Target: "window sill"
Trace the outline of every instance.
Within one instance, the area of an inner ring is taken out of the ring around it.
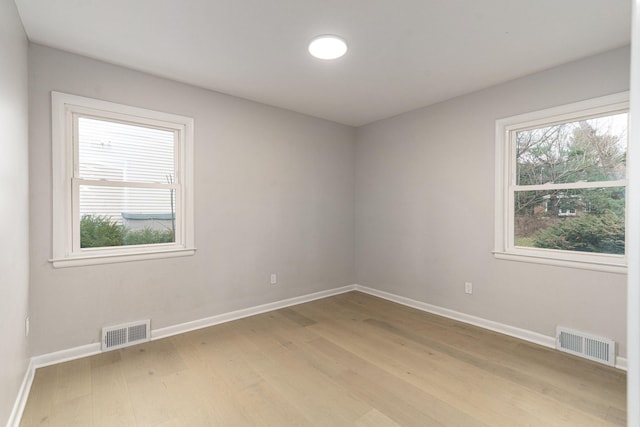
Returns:
[[[64,258],[51,259],[49,260],[53,265],[54,268],[62,268],[84,266],[104,264],[128,262],[155,259],[160,259],[178,257],[191,256],[195,254],[197,248],[189,248],[187,249],[177,249],[161,250],[150,252],[139,252],[127,253],[109,254],[83,255]]]
[[[503,260],[541,264],[570,268],[582,269],[620,274],[627,274],[627,265],[621,262],[610,261],[576,260],[560,259],[549,256],[514,253],[501,251],[493,251],[495,258]]]

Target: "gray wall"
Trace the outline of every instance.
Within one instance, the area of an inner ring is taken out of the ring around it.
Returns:
[[[4,425],[9,417],[28,364],[28,350],[24,324],[28,311],[29,271],[29,256],[28,154],[27,40],[13,0],[0,0],[0,120],[3,136],[0,140],[0,197],[2,207],[0,211],[0,233],[2,245],[0,251],[0,359],[0,425]]]
[[[356,283],[550,336],[558,324],[610,337],[619,343],[618,355],[626,355],[625,275],[613,274],[499,260],[493,258],[494,162],[494,125],[495,119],[628,89],[629,49],[615,50],[360,128],[355,129],[178,83],[33,44],[30,49],[31,221],[32,356],[95,342],[101,326],[150,317],[154,329],[308,293]],[[194,257],[61,269],[51,268],[50,90],[59,91],[191,116],[196,120],[196,232],[198,252]],[[464,295],[463,282],[474,282],[474,295]],[[280,283],[275,287],[268,284],[270,272],[277,272]]]
[[[626,275],[556,267],[494,259],[492,253],[494,238],[494,127],[496,119],[629,89],[629,49],[623,48],[566,65],[362,127],[357,131],[356,166],[356,273],[358,283],[457,311],[552,336],[557,324],[612,338],[619,343],[618,355],[626,355]],[[475,287],[472,295],[464,294],[464,281],[471,281]]]
[[[354,283],[354,196],[355,130],[349,127],[201,89],[40,46],[31,44],[29,60],[31,155],[31,274],[32,356],[99,341],[100,327],[149,317],[155,329],[248,307]],[[195,117],[195,217],[197,254],[191,257],[72,268],[54,269],[48,261],[51,256],[51,125],[50,94],[53,90]],[[269,286],[270,273],[278,273],[278,285]]]

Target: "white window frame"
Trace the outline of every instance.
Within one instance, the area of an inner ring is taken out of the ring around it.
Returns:
[[[193,255],[196,249],[194,239],[193,146],[194,122],[192,118],[173,114],[144,109],[100,100],[57,92],[52,92],[52,156],[53,234],[52,263],[54,267],[69,267]],[[77,145],[74,139],[74,119],[75,115],[90,116],[98,119],[113,120],[144,126],[150,126],[166,129],[174,132],[176,136],[175,158],[176,214],[176,231],[174,243],[93,248],[79,248],[79,204],[77,196],[79,185],[89,183],[77,177]]]
[[[514,193],[516,175],[515,152],[515,131],[540,127],[598,116],[625,112],[629,112],[629,92],[623,92],[574,103],[497,120],[495,129],[496,135],[495,218],[495,231],[494,256],[499,259],[528,262],[625,274],[627,267],[626,255],[606,254],[519,247],[515,247]],[[626,187],[628,180],[609,181],[608,185]],[[545,184],[537,186],[526,186],[534,190],[546,190]],[[581,187],[588,188],[599,185],[589,183],[580,183]],[[567,184],[567,188],[576,188],[576,184]],[[628,223],[628,215],[624,223]]]

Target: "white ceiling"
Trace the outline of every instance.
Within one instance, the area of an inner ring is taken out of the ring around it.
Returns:
[[[358,126],[600,52],[629,44],[631,7],[630,0],[166,0],[15,0],[28,36],[31,41],[206,88],[354,126]],[[343,58],[329,62],[312,58],[307,51],[307,44],[315,36],[327,33],[338,34],[347,40],[350,50]]]

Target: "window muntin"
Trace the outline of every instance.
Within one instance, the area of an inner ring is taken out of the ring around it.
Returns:
[[[610,96],[496,121],[496,160],[501,169],[496,174],[496,257],[510,259],[557,264],[622,272],[624,268],[626,161],[628,110],[627,93]]]
[[[123,261],[172,256],[193,255],[193,200],[192,196],[193,132],[193,120],[189,118],[54,92],[52,96],[53,115],[54,223],[54,267]]]

